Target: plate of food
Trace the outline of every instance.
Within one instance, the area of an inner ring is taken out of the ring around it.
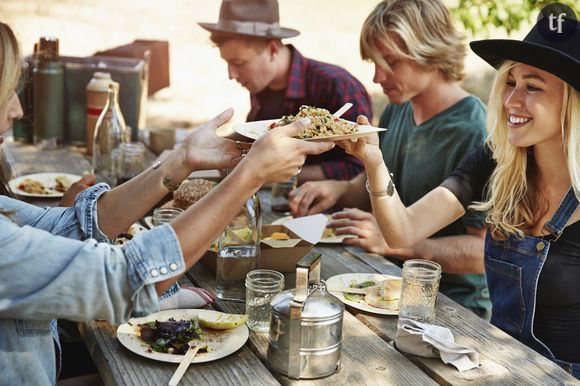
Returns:
[[[81,178],[81,176],[67,173],[50,173],[46,172],[24,175],[10,180],[8,184],[13,193],[21,196],[55,198],[62,197],[64,192],[75,182]]]
[[[390,275],[361,273],[339,274],[326,280],[326,285],[330,293],[337,297],[344,303],[358,309],[372,313],[384,315],[398,315],[402,278]],[[348,292],[350,288],[354,292]]]
[[[192,363],[202,363],[216,360],[232,354],[244,345],[249,335],[249,330],[245,323],[247,315],[227,314],[211,310],[199,309],[173,309],[158,312],[141,318],[133,318],[118,327],[117,332],[117,337],[121,344],[131,351],[141,356],[154,360],[173,363],[180,363],[187,349],[189,340],[199,341],[207,344],[207,349],[199,352],[195,357]]]
[[[275,119],[240,123],[233,126],[233,130],[242,135],[252,139],[256,139],[279,126],[284,126],[293,122],[298,119],[306,117],[310,118],[311,124],[301,133],[296,137],[304,140],[323,141],[333,141],[357,138],[375,132],[385,131],[387,129],[375,127],[368,125],[362,125],[333,116],[328,110],[309,106],[302,106],[297,114],[285,116],[279,119]]]
[[[321,238],[319,243],[342,243],[343,239],[353,236],[349,235],[336,235],[336,229],[327,227],[324,230]],[[283,217],[277,219],[272,222],[271,225],[282,225],[288,221],[293,219],[292,215]]]

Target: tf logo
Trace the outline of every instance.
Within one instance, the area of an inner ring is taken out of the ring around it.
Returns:
[[[543,8],[537,18],[541,32],[547,40],[554,42],[562,42],[567,40],[573,36],[578,31],[578,24],[576,16],[573,10],[569,6],[559,3],[552,3]]]

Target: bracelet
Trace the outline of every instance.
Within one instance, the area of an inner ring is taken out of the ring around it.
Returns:
[[[388,183],[387,188],[386,190],[378,192],[374,192],[370,189],[368,179],[367,180],[365,185],[366,187],[367,192],[371,195],[377,197],[381,197],[386,195],[390,197],[391,196],[393,196],[395,190],[395,186],[393,180],[393,173],[390,173],[390,177],[391,177]]]
[[[176,183],[171,176],[165,176],[162,181],[163,186],[168,189],[169,193],[172,193],[179,188],[180,184]],[[157,169],[161,166],[161,161],[158,161],[153,164],[152,169]]]

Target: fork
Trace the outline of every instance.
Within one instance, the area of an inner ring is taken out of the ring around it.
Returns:
[[[203,349],[207,349],[207,343],[197,340],[192,340],[188,342],[189,348],[184,356],[175,372],[169,381],[168,386],[177,386],[188,367],[195,357],[199,350]]]

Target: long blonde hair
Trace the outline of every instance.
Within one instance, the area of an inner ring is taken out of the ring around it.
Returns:
[[[7,114],[8,105],[18,84],[21,70],[20,55],[20,49],[16,38],[12,30],[7,24],[0,22],[0,114]],[[10,191],[6,186],[6,178],[0,172],[0,194],[10,195]]]
[[[533,226],[537,220],[537,210],[541,203],[538,191],[533,153],[526,148],[515,147],[508,142],[507,116],[503,104],[504,93],[509,72],[518,63],[511,61],[506,61],[500,66],[491,90],[488,107],[487,129],[489,133],[486,143],[491,149],[497,165],[489,180],[487,194],[484,201],[475,203],[469,208],[487,213],[486,222],[490,224],[492,236],[497,239],[503,239],[510,234],[520,237],[524,236],[523,230]],[[564,81],[564,87],[561,117],[562,141],[572,184],[576,197],[580,200],[580,93]]]
[[[391,70],[389,66],[380,53],[376,43],[380,43],[394,52],[413,61],[424,68],[439,68],[448,80],[459,81],[464,78],[464,59],[466,55],[466,47],[464,37],[454,26],[449,11],[440,0],[386,0],[379,3],[364,22],[360,37],[360,50],[363,60],[371,60],[384,69]],[[388,33],[393,33],[399,36],[404,46],[399,49]]]

